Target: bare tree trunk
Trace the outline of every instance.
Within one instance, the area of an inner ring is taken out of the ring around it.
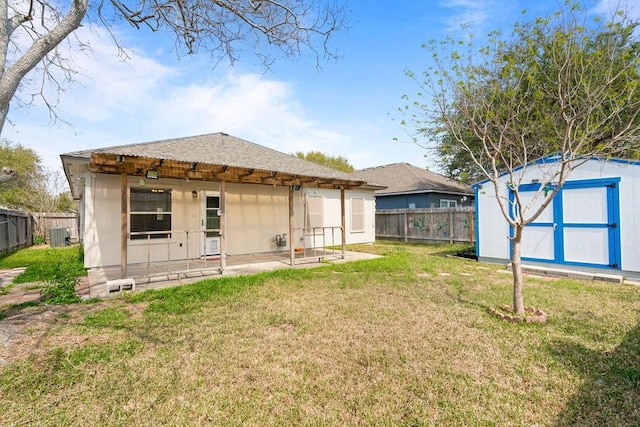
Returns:
[[[524,280],[522,271],[521,254],[521,243],[524,226],[519,224],[514,227],[514,234],[512,238],[512,255],[511,259],[514,284],[513,289],[513,309],[516,314],[524,314]]]

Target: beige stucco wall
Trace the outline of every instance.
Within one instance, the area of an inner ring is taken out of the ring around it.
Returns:
[[[168,255],[171,259],[199,258],[202,244],[199,232],[200,226],[201,197],[194,199],[191,192],[195,190],[202,195],[204,190],[219,191],[218,183],[192,182],[159,179],[161,180],[146,180],[144,188],[170,188],[172,192],[172,229],[177,231],[168,239],[154,239],[151,246],[147,246],[146,241],[128,241],[128,263],[166,260]],[[85,180],[84,214],[84,238],[85,266],[90,267],[116,265],[120,265],[121,229],[121,177],[117,175],[94,174]],[[128,187],[140,187],[140,178],[128,177]]]
[[[276,251],[274,237],[278,234],[289,234],[289,189],[285,187],[243,184],[226,184],[226,253],[230,255]],[[203,242],[200,233],[204,198],[206,194],[215,194],[220,188],[217,182],[185,181],[160,179],[145,181],[144,188],[170,188],[172,192],[172,227],[174,231],[169,239],[154,239],[149,247],[145,241],[128,241],[128,263],[138,263],[171,259],[197,258],[201,255]],[[83,235],[86,267],[120,265],[121,229],[121,177],[117,175],[91,174],[85,181]],[[375,203],[372,191],[345,191],[347,243],[366,243],[375,241]],[[304,225],[304,197],[308,194],[319,195],[324,198],[324,226],[340,227],[340,190],[304,189],[294,192],[294,226],[301,229]],[[365,202],[365,231],[351,232],[350,202],[353,197],[363,198]],[[313,235],[299,230],[294,233],[293,247],[304,246],[313,247]],[[336,229],[332,237],[330,229],[325,232],[325,244],[341,244],[340,230]],[[140,177],[128,177],[128,187],[140,187]],[[322,236],[316,235],[316,246],[322,246]],[[199,194],[194,200],[192,193],[195,189]],[[288,235],[288,244],[293,241]],[[280,250],[288,250],[288,246]]]
[[[288,188],[274,186],[241,184],[226,184],[226,205],[227,237],[226,242],[228,255],[275,251],[274,237],[278,234],[288,233],[289,214],[288,201]]]
[[[340,229],[324,229],[324,235],[318,231],[315,235],[309,232],[304,232],[305,209],[304,202],[306,196],[318,196],[323,197],[323,218],[325,227],[341,227],[340,190],[311,188],[304,188],[294,192],[294,225],[296,229],[294,241],[295,247],[320,247],[324,245],[342,245]],[[346,244],[367,243],[375,242],[375,199],[372,191],[356,190],[346,190],[345,195],[345,217]],[[351,198],[364,198],[364,220],[365,224],[364,231],[352,231],[351,222]]]

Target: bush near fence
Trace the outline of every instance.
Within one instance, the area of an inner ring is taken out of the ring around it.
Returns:
[[[464,243],[475,244],[475,211],[473,207],[461,207],[459,208],[433,208],[411,209],[394,209],[376,210],[376,238],[400,240],[407,242],[438,243]]]

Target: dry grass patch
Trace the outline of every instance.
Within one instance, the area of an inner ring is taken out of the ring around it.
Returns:
[[[443,247],[380,244],[362,248],[388,255],[382,259],[303,270],[290,270],[242,278],[210,280],[176,289],[133,295],[74,317],[41,341],[45,352],[3,367],[0,382],[0,411],[9,424],[210,425],[443,425],[535,425],[604,424],[613,419],[618,426],[639,420],[635,403],[640,396],[639,335],[640,306],[638,289],[596,282],[530,280],[526,288],[528,303],[548,310],[552,319],[546,326],[503,323],[486,313],[486,307],[509,302],[511,277],[497,273],[498,267],[442,257]]]

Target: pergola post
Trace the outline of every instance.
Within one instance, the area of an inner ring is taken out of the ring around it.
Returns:
[[[346,260],[346,219],[345,210],[346,212],[345,205],[345,191],[344,187],[341,187],[340,190],[341,214],[341,231],[342,253],[342,258]]]
[[[289,204],[289,235],[290,257],[290,265],[293,266],[295,265],[294,237],[294,219],[293,196],[293,186],[289,186],[289,199],[288,197]]]
[[[122,172],[121,177],[121,279],[127,278],[127,243],[128,217],[127,194],[127,174]]]
[[[225,223],[226,209],[226,182],[221,180],[220,185],[220,225],[219,223],[220,231],[220,273],[222,273],[226,266],[226,249],[225,245],[226,233]]]

